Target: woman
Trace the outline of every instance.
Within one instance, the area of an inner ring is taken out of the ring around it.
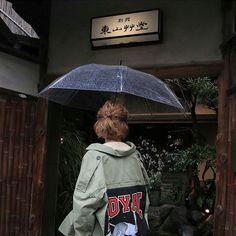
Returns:
[[[87,147],[87,153],[84,155],[80,172],[73,195],[73,209],[62,223],[59,229],[64,235],[93,236],[116,236],[129,235],[146,236],[148,231],[147,218],[148,207],[149,203],[146,186],[148,183],[148,178],[145,170],[139,158],[139,155],[134,144],[130,142],[123,142],[128,133],[128,127],[127,122],[128,112],[122,104],[107,101],[97,113],[97,121],[93,127],[98,137],[105,140],[104,144],[95,143]]]

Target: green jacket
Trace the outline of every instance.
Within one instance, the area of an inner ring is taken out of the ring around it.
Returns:
[[[83,158],[80,172],[73,195],[73,209],[64,220],[60,226],[59,231],[68,236],[92,236],[139,235],[146,236],[148,230],[147,215],[149,203],[146,187],[148,183],[148,176],[139,158],[139,154],[136,149],[135,145],[130,142],[126,143],[131,147],[126,151],[115,150],[105,145],[96,143],[87,147],[87,152]]]

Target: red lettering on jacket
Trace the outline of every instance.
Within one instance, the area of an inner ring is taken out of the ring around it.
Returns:
[[[109,197],[108,202],[108,214],[110,218],[112,218],[116,216],[117,214],[118,216],[119,210],[119,202],[117,198],[118,197]]]
[[[112,218],[118,215],[120,211],[120,207],[122,206],[122,212],[125,213],[130,212],[130,204],[131,196],[130,194],[128,195],[121,195],[117,197],[109,197],[108,200],[108,215],[111,219]],[[132,212],[136,212],[140,217],[141,218],[143,218],[143,214],[141,209],[140,208],[140,201],[142,198],[142,192],[132,193],[131,210]]]
[[[142,210],[140,208],[140,200],[142,197],[142,192],[138,192],[133,194],[132,195],[132,201],[131,210],[137,212],[139,215],[141,219],[143,217],[142,212]]]
[[[118,198],[122,205],[123,209],[122,208],[123,212],[124,213],[130,212],[129,201],[130,203],[130,197],[131,199],[130,195],[122,195],[118,197]]]

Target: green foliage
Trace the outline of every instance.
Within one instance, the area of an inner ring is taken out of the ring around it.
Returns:
[[[189,77],[191,78],[185,78],[167,79],[166,82],[183,100],[186,105],[190,108],[196,105],[197,104],[202,104],[207,106],[211,109],[217,110],[218,104],[218,90],[216,82],[214,78],[206,77],[199,77],[193,78]]]
[[[182,185],[184,184],[182,183],[175,183],[174,182],[172,191],[173,193],[173,201],[176,203],[182,203],[185,197],[186,193],[186,187]]]
[[[198,77],[196,78],[187,78],[179,79],[167,80],[167,82],[177,93],[181,97],[182,97],[186,106],[187,110],[191,112],[192,123],[193,125],[192,129],[194,144],[190,147],[184,150],[179,150],[179,151],[168,156],[170,165],[169,166],[170,172],[178,172],[185,171],[191,168],[192,173],[194,176],[198,176],[198,165],[207,159],[207,165],[205,171],[210,168],[214,171],[213,169],[215,164],[216,152],[215,147],[211,147],[207,145],[199,145],[204,143],[203,138],[199,132],[197,125],[196,104],[202,104],[213,110],[218,111],[218,90],[215,78],[205,77]],[[214,205],[215,195],[215,187],[214,179],[210,181],[205,181],[202,185],[199,190],[199,194],[196,200],[196,204],[200,209],[207,208],[212,210]]]
[[[153,191],[160,190],[162,182],[161,181],[161,175],[159,174],[155,174],[151,176],[150,179],[150,183],[148,187],[149,192],[150,191]]]
[[[218,95],[218,90],[216,84],[208,77],[202,77],[204,78],[199,77],[197,78],[187,78],[186,81],[186,89],[187,89],[191,92],[192,96],[195,96],[198,104],[203,104],[207,106],[212,109],[214,109],[217,107],[218,103],[217,99]]]
[[[199,174],[197,172],[197,166],[205,160],[215,160],[216,155],[216,151],[214,147],[207,145],[199,145],[195,144],[190,147],[184,150],[180,150],[174,155],[170,156],[172,163],[173,161],[173,166],[169,168],[170,172],[185,172],[190,166],[195,174]]]
[[[215,198],[215,180],[206,180],[202,186],[201,186],[199,195],[197,199],[197,205],[201,210],[208,209],[212,212],[213,208],[214,208]]]
[[[157,144],[153,139],[147,138],[140,136],[138,141],[137,142],[137,149],[141,154],[142,161],[146,169],[149,176],[153,176],[161,173],[162,168],[161,153],[164,153],[159,149]]]
[[[86,145],[84,139],[84,134],[80,131],[76,129],[76,125],[72,122],[67,122],[65,121],[62,126],[62,134],[60,154],[60,159],[58,175],[59,179],[58,180],[58,186],[57,209],[57,219],[58,225],[72,208],[72,198],[74,189],[79,172],[81,164],[82,158],[85,152]]]
[[[158,147],[157,143],[149,138],[145,138],[141,137],[139,142],[137,142],[137,148],[140,152],[142,157],[143,162],[150,177],[151,176],[155,176],[156,174],[160,174],[164,172],[169,172],[173,173],[186,172],[190,167],[194,174],[198,176],[197,169],[198,165],[206,160],[210,161],[211,167],[214,167],[214,164],[216,156],[216,151],[215,147],[207,145],[202,145],[194,144],[186,149],[180,149],[179,145],[178,140],[171,140],[171,136],[168,134],[168,140],[167,145],[163,148]]]

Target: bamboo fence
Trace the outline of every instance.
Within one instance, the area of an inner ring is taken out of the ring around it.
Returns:
[[[31,202],[33,167],[33,154],[35,125],[36,103],[35,101],[23,100],[16,97],[4,95],[0,95],[0,124],[1,122],[0,131],[0,235],[3,236],[13,235],[24,236],[30,235],[29,225]]]

